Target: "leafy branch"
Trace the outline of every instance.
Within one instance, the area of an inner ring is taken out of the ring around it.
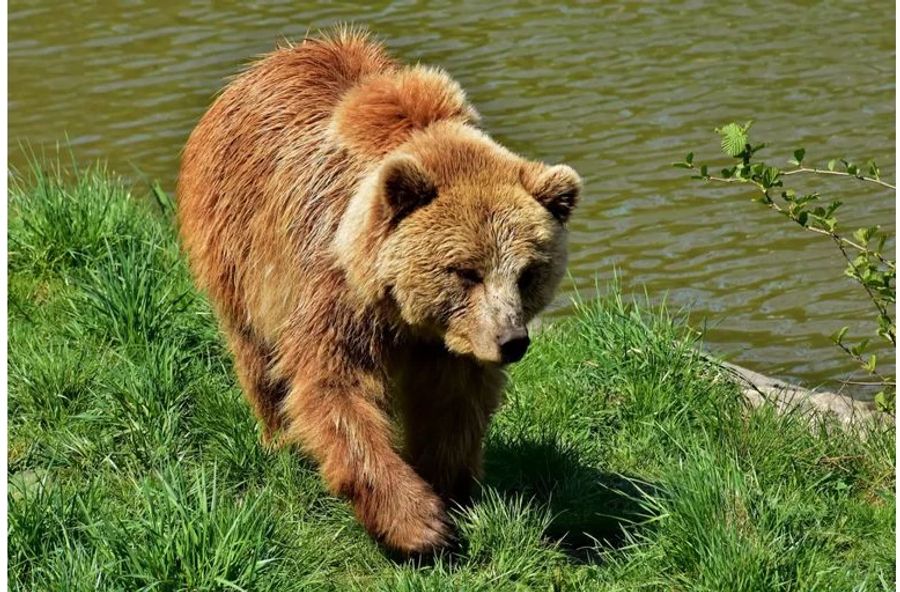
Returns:
[[[869,177],[859,174],[853,174],[849,172],[839,171],[831,169],[823,169],[804,167],[799,167],[792,170],[782,171],[782,176],[787,176],[795,174],[805,173],[825,175],[851,176],[863,181],[871,182],[892,190],[896,190],[896,186],[881,179],[877,176]],[[835,161],[830,161],[829,165],[833,166]],[[841,161],[848,165],[845,161]]]
[[[753,122],[731,123],[715,130],[720,135],[722,152],[736,161],[733,165],[721,169],[718,174],[711,174],[707,164],[694,164],[694,153],[688,153],[682,162],[675,162],[672,166],[698,171],[692,178],[708,182],[749,184],[757,191],[753,199],[811,232],[829,237],[847,263],[844,273],[862,287],[875,310],[877,322],[877,335],[896,347],[896,328],[891,309],[895,301],[895,263],[883,250],[888,237],[879,225],[855,229],[850,239],[839,226],[836,214],[843,204],[839,199],[824,204],[818,192],[802,193],[784,187],[785,177],[802,174],[842,176],[896,191],[895,185],[882,179],[880,169],[874,161],[868,162],[864,168],[844,159],[830,160],[825,169],[804,165],[806,150],[798,147],[789,163],[794,168],[782,169],[754,157],[766,144],[752,145],[748,133]],[[870,340],[864,339],[853,345],[844,341],[847,330],[846,326],[831,336],[834,343],[884,388],[875,397],[882,407],[892,407],[895,395],[895,378],[879,371],[877,355],[863,355]]]

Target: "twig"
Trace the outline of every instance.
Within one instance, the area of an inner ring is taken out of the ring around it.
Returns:
[[[895,386],[895,381],[889,379],[884,382],[874,381],[858,381],[846,379],[839,379],[840,382],[845,385],[870,386],[870,387]]]
[[[868,285],[862,281],[857,281],[866,291],[877,310],[881,318],[891,320],[890,315],[880,300],[872,292]],[[852,260],[843,245],[840,237],[832,233],[831,236],[835,243],[850,266],[855,270]],[[896,345],[895,340],[895,333],[889,329],[886,334],[893,345]],[[881,379],[884,380],[882,376],[873,371],[872,373],[876,375]],[[864,363],[857,355],[860,361]]]
[[[799,168],[786,171],[781,171],[782,176],[805,173],[843,176],[852,177],[864,181],[874,183],[893,190],[896,190],[896,186],[877,178],[862,176],[864,175],[856,175],[846,172],[804,167],[799,167]]]
[[[869,369],[867,366],[867,362],[858,354],[853,353],[849,348],[842,343],[838,342],[835,344],[846,353],[850,357],[880,381],[880,383],[886,386],[891,386],[895,385],[895,381],[884,376],[874,369]]]

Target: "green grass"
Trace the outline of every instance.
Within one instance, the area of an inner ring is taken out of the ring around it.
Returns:
[[[265,452],[258,444],[258,430],[234,380],[231,364],[206,301],[195,292],[179,254],[166,199],[130,195],[127,185],[98,166],[73,173],[37,166],[12,180],[9,198],[9,577],[17,590],[483,590],[493,592],[509,590],[894,590],[894,426],[871,427],[861,435],[842,431],[827,417],[811,422],[801,414],[747,409],[727,375],[696,353],[697,337],[679,317],[646,303],[635,304],[614,291],[578,305],[575,314],[539,335],[525,360],[513,369],[508,399],[487,437],[487,476],[476,505],[453,516],[462,541],[458,550],[421,565],[392,559],[367,537],[344,501],[328,496],[313,466],[296,451]]]

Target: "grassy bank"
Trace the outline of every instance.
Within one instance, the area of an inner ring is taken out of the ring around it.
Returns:
[[[463,540],[460,550],[423,567],[390,559],[366,537],[344,502],[327,495],[312,465],[295,451],[264,452],[259,446],[256,427],[239,391],[207,303],[194,291],[175,242],[167,199],[130,195],[123,184],[97,167],[69,175],[38,168],[11,184],[9,243],[9,575],[15,589],[24,590],[638,590],[894,590],[894,427],[873,428],[860,439],[823,420],[811,426],[798,414],[777,415],[769,409],[746,410],[733,383],[694,353],[694,333],[662,309],[633,305],[614,293],[579,305],[576,314],[539,336],[524,361],[514,368],[507,403],[494,422],[487,444],[487,478],[477,504],[454,517]]]

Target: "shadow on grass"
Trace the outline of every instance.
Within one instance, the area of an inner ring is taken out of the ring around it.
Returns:
[[[553,518],[546,533],[548,538],[559,542],[561,549],[567,553],[573,561],[581,563],[602,563],[604,550],[620,548],[628,542],[624,529],[646,528],[639,525],[651,518],[641,500],[645,497],[658,494],[658,487],[635,476],[606,472],[584,465],[579,461],[576,451],[563,449],[553,442],[526,442],[511,444],[489,445],[486,451],[486,484],[495,488],[504,496],[520,496],[540,507],[548,507]]]

